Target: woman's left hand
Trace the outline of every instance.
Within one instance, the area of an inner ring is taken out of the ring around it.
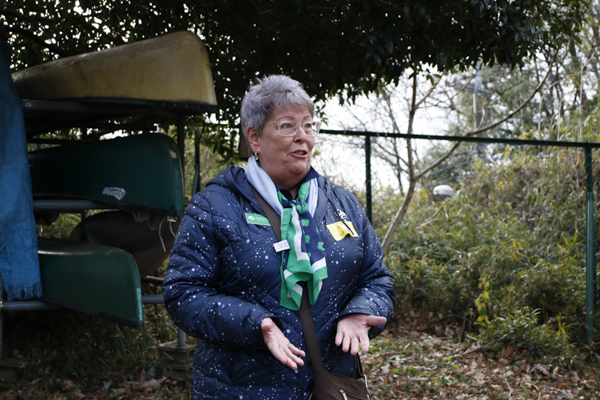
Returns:
[[[359,348],[359,344],[363,353],[368,352],[370,346],[368,333],[371,327],[385,324],[388,320],[384,317],[363,314],[351,314],[338,322],[335,344],[338,346],[342,345],[342,350],[347,353],[350,349],[352,355],[357,355]]]

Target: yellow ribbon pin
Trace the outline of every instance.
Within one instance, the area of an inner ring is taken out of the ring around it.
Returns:
[[[328,229],[336,241],[340,241],[341,240],[348,235],[353,237],[357,237],[358,235],[351,221],[338,221],[338,222],[327,225]]]

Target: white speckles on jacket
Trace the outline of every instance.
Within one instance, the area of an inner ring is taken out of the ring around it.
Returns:
[[[284,366],[274,358],[264,344],[260,324],[265,317],[273,318],[291,342],[299,348],[306,350],[298,313],[281,307],[279,303],[281,279],[280,274],[280,255],[275,252],[273,245],[278,240],[270,226],[247,224],[245,213],[264,214],[253,195],[242,168],[229,167],[207,185],[205,189],[194,196],[182,222],[172,251],[167,274],[163,286],[166,306],[175,323],[188,334],[198,339],[194,363],[193,399],[308,399],[312,388],[312,370],[307,356],[304,366],[295,371]],[[334,345],[337,321],[349,313],[364,313],[383,316],[391,320],[395,299],[391,275],[382,262],[381,246],[358,201],[345,189],[330,184],[324,177],[319,177],[319,200],[315,214],[315,221],[324,241],[328,263],[328,274],[316,304],[311,310],[326,368],[339,374],[353,376],[355,365],[353,357]],[[336,209],[344,210],[358,233],[359,237],[348,237],[336,242],[325,226],[338,221]],[[384,327],[374,327],[369,336],[378,335]]]

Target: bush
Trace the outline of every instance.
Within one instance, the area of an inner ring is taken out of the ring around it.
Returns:
[[[585,190],[581,151],[554,149],[547,153],[536,150],[514,148],[505,151],[505,158],[495,165],[481,163],[467,181],[463,181],[457,195],[441,203],[435,203],[428,195],[417,195],[387,252],[386,261],[394,275],[398,298],[417,307],[425,308],[441,318],[453,318],[475,331],[482,327],[481,338],[494,349],[511,342],[540,355],[543,348],[554,349],[573,336],[574,340],[583,338],[585,294],[585,203],[581,199]],[[560,315],[575,322],[562,336],[541,324]],[[542,346],[534,345],[536,335]]]
[[[498,352],[506,347],[511,346],[527,353],[534,358],[540,358],[560,351],[561,347],[567,343],[568,336],[565,330],[561,328],[555,331],[545,324],[539,325],[539,311],[534,310],[529,307],[523,307],[516,310],[503,316],[499,316],[491,320],[491,322],[484,324],[480,332],[480,337],[490,350]]]

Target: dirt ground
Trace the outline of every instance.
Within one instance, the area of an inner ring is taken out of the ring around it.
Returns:
[[[600,399],[600,379],[596,369],[600,362],[597,356],[591,355],[589,360],[573,369],[565,369],[559,359],[551,359],[544,361],[530,359],[527,355],[509,346],[496,355],[485,350],[475,338],[461,332],[460,328],[432,319],[416,310],[408,310],[399,314],[384,334],[372,341],[371,352],[362,355],[363,364],[368,376],[370,392],[373,400],[401,399],[450,399],[465,400],[472,399],[487,400],[506,399],[510,400],[525,399]],[[21,380],[11,388],[0,391],[0,399],[14,400],[27,399],[190,399],[190,388],[187,381],[161,376],[160,368],[151,368],[141,371],[133,381],[130,375],[114,373],[115,378],[104,382],[102,386],[90,391],[81,390],[85,382],[54,376],[50,370],[30,381]],[[32,361],[20,358],[22,365]]]

